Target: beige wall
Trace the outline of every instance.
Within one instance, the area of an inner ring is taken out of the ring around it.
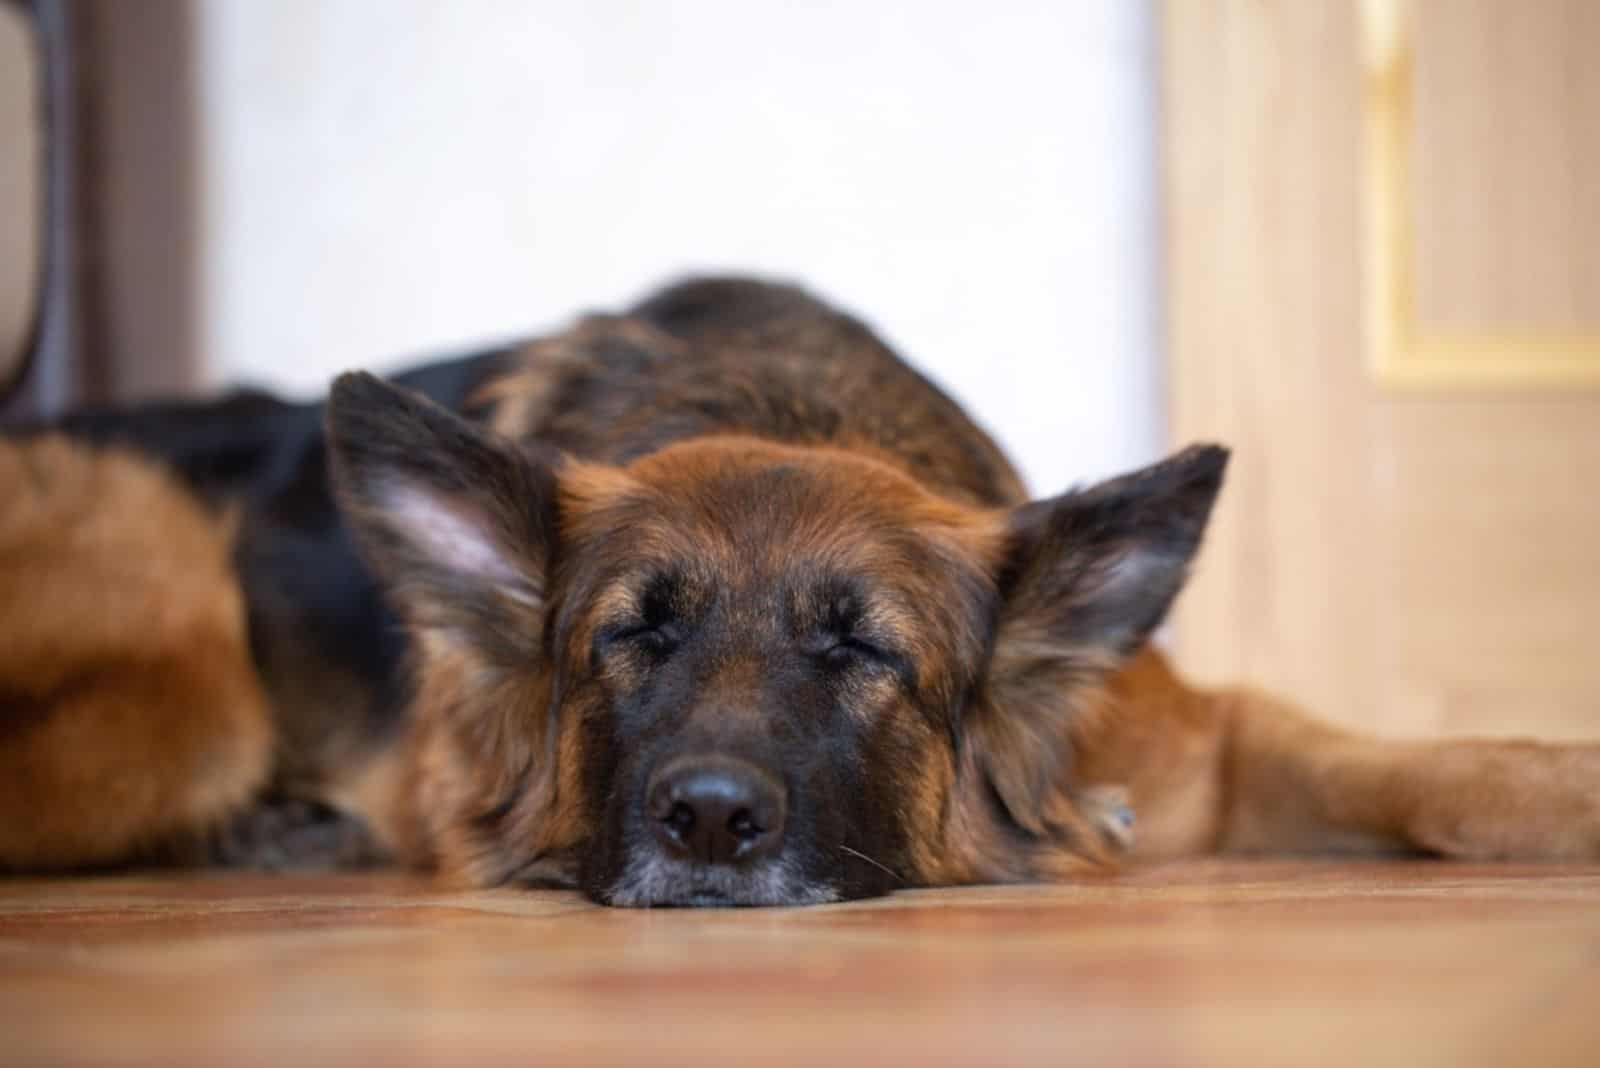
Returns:
[[[39,68],[30,29],[21,13],[9,5],[0,5],[0,262],[0,381],[6,380],[20,361],[32,325],[38,278],[42,210],[41,147],[38,110]]]

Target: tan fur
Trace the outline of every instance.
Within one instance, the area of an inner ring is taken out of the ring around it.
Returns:
[[[578,761],[570,723],[556,727],[553,738],[544,696],[548,691],[547,675],[537,671],[526,677],[509,676],[477,660],[468,649],[443,645],[437,637],[424,635],[415,708],[419,711],[402,758],[406,769],[399,777],[383,776],[379,792],[362,799],[387,806],[373,815],[381,836],[409,865],[433,868],[450,881],[465,885],[496,885],[509,881],[571,881],[567,852],[586,832],[578,806]]]
[[[250,797],[268,776],[273,742],[268,713],[247,648],[243,603],[229,568],[230,523],[209,513],[158,469],[124,452],[96,451],[54,437],[26,443],[0,442],[0,656],[0,866],[33,868],[114,862],[175,834],[213,826]]]
[[[1157,652],[1148,649],[1111,682],[1112,714],[1082,739],[1077,771],[1083,782],[1127,784],[1139,822],[1136,858],[1170,857],[1212,852],[1295,853],[1423,851],[1467,859],[1600,860],[1600,744],[1561,745],[1476,739],[1385,741],[1317,722],[1282,700],[1247,690],[1205,691],[1188,686],[1171,671]]]

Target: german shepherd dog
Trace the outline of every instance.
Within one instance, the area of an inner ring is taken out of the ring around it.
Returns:
[[[341,376],[324,407],[241,393],[214,402],[81,414],[10,435],[0,452],[0,866],[25,872],[153,862],[294,866],[398,860],[468,884],[567,884],[608,905],[781,905],[856,899],[904,887],[1064,879],[1132,858],[1228,851],[1416,851],[1463,858],[1600,859],[1600,746],[1478,741],[1382,742],[1313,722],[1270,696],[1186,686],[1147,642],[1184,582],[1223,479],[1227,450],[1201,444],[1130,475],[1031,503],[1008,460],[964,412],[856,320],[793,288],[734,278],[675,284],[619,316],[593,315],[555,336],[383,380],[363,373]]]

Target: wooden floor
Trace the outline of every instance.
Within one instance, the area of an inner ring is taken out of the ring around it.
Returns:
[[[257,1064],[546,1064],[584,1061],[651,1064],[1078,1064],[1600,1065],[1600,869],[1293,862],[1208,862],[1153,869],[1080,885],[906,893],[877,902],[797,910],[631,912],[599,909],[568,893],[447,893],[399,875],[322,879],[215,877],[0,882],[0,1063]]]

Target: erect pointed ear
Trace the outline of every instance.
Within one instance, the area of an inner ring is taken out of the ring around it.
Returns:
[[[1003,606],[997,648],[1025,646],[1032,654],[1091,665],[1121,658],[1135,650],[1164,617],[1186,577],[1222,483],[1228,452],[1218,445],[1195,445],[1164,461],[1112,480],[1018,508],[1010,517],[1008,558],[1000,579]]]
[[[393,602],[411,626],[467,643],[487,658],[524,663],[540,646],[545,606],[546,578],[556,539],[556,454],[540,455],[475,426],[416,393],[386,383],[368,373],[343,374],[332,386],[326,420],[337,499],[365,557]]]
[[[1046,834],[1060,792],[1068,789],[1073,725],[1096,684],[1140,646],[1163,619],[1185,579],[1221,486],[1228,453],[1217,445],[1199,445],[1132,474],[1018,508],[1009,515],[1004,563],[998,578],[1001,606],[985,685],[968,730],[972,754],[1015,824],[1035,834]]]

